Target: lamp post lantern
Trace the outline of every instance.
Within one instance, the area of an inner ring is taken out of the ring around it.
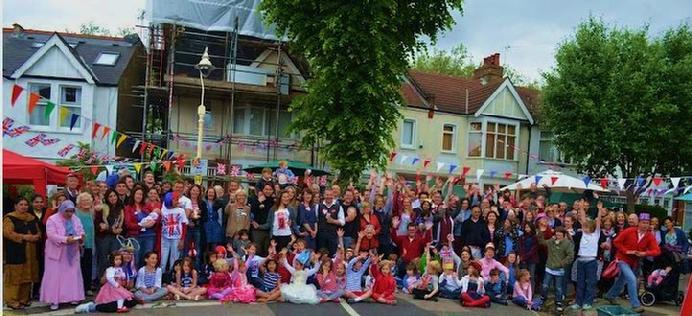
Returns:
[[[201,158],[202,154],[203,139],[204,133],[204,117],[206,113],[206,108],[204,104],[205,90],[204,82],[204,78],[208,76],[215,68],[209,59],[208,51],[208,47],[206,47],[201,59],[197,65],[194,67],[199,70],[200,75],[201,89],[201,100],[200,104],[197,108],[198,120],[198,129],[197,146],[196,159],[198,162]]]

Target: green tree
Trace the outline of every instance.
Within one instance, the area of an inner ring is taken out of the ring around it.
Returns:
[[[386,165],[388,154],[393,146],[392,133],[400,116],[397,108],[403,103],[399,90],[401,79],[407,69],[410,58],[425,45],[421,37],[426,36],[435,41],[439,31],[449,28],[453,23],[452,10],[461,9],[463,0],[414,1],[410,0],[341,1],[329,0],[264,0],[261,7],[267,21],[277,24],[279,33],[289,35],[291,50],[303,55],[310,65],[311,77],[306,86],[308,93],[293,100],[291,108],[295,113],[291,128],[295,131],[301,131],[303,136],[302,144],[309,146],[321,140],[320,154],[340,173],[339,181],[346,182],[358,179],[363,171],[370,167],[382,168]]]
[[[549,130],[554,134],[557,147],[576,162],[578,170],[595,177],[615,176],[620,172],[624,178],[646,177],[653,174],[674,175],[689,171],[692,165],[692,108],[690,101],[692,97],[692,35],[687,25],[671,30],[659,37],[649,36],[647,27],[635,30],[607,27],[602,21],[591,18],[579,26],[574,37],[567,40],[557,48],[555,69],[544,74],[546,84],[543,89],[542,116]],[[629,211],[633,211],[636,198],[644,188],[637,189],[628,181],[626,193]]]
[[[90,22],[80,24],[79,31],[80,34],[97,35],[111,36],[111,31],[107,28],[103,26],[98,25],[93,21],[88,21]]]
[[[414,69],[434,73],[462,77],[469,77],[473,75],[475,67],[471,60],[471,57],[463,44],[459,44],[449,51],[445,50],[435,50],[431,53],[427,50],[423,50],[416,56],[411,64],[411,68]]]
[[[85,181],[93,180],[96,176],[91,170],[91,166],[98,166],[103,164],[103,161],[98,156],[96,152],[92,151],[89,143],[82,142],[78,142],[77,145],[79,152],[68,159],[62,160],[57,162],[57,165],[69,167],[82,175]]]

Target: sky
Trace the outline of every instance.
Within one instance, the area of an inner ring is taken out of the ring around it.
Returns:
[[[449,49],[461,43],[465,45],[477,65],[484,57],[497,52],[501,54],[501,62],[509,65],[530,80],[540,78],[541,72],[550,70],[554,63],[553,55],[559,43],[571,37],[579,23],[591,15],[602,19],[611,26],[639,28],[648,24],[651,35],[657,35],[670,28],[685,23],[692,24],[692,0],[486,0],[465,0],[463,14],[455,13],[456,24],[441,36],[435,47],[439,49]],[[67,30],[78,31],[80,24],[93,21],[114,31],[140,23],[137,18],[145,4],[145,0],[3,0],[2,26],[7,27],[16,22],[26,28],[63,31]]]

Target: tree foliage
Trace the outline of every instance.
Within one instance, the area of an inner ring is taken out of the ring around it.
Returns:
[[[556,67],[544,75],[546,83],[543,90],[542,116],[548,129],[554,134],[557,147],[576,162],[579,171],[595,176],[616,175],[618,171],[626,178],[656,174],[667,175],[677,175],[691,169],[692,165],[692,60],[692,34],[687,26],[683,25],[658,37],[649,36],[647,27],[635,30],[606,27],[602,21],[591,18],[579,26],[574,37],[561,44],[556,52]],[[629,186],[628,201],[631,211],[638,192],[633,191],[633,186]]]
[[[102,165],[103,161],[99,158],[96,152],[92,151],[91,147],[89,143],[82,142],[78,142],[77,145],[79,152],[73,155],[67,159],[58,161],[57,164],[61,166],[65,166],[75,170],[82,175],[84,180],[91,180],[95,178],[95,176],[91,171],[90,166],[98,165]]]
[[[136,33],[133,27],[121,27],[115,32],[113,32],[108,28],[97,24],[93,21],[88,21],[90,22],[80,24],[79,31],[80,34],[96,35],[111,36],[117,36],[124,37],[128,35]]]
[[[431,53],[429,50],[424,50],[418,53],[411,64],[411,68],[427,72],[462,77],[471,77],[475,68],[467,49],[463,44],[459,44],[450,50],[435,50]]]
[[[462,8],[462,0],[440,0],[426,1],[404,0],[341,1],[331,0],[264,0],[261,5],[267,21],[277,24],[279,32],[287,34],[292,50],[303,55],[311,66],[311,78],[307,83],[308,94],[293,100],[291,108],[295,113],[291,128],[302,132],[303,138],[302,143],[308,146],[321,141],[320,153],[340,174],[340,178],[343,182],[359,178],[363,170],[372,167],[385,167],[389,153],[394,144],[392,134],[399,118],[398,107],[403,101],[399,92],[401,79],[407,68],[409,59],[425,45],[420,36],[426,36],[435,41],[439,31],[449,28],[453,24],[452,10]]]

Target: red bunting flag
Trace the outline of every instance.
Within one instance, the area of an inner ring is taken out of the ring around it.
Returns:
[[[96,175],[98,171],[98,166],[91,166],[91,173],[94,175]]]
[[[29,96],[28,111],[30,115],[33,111],[34,111],[37,104],[41,97],[39,94],[32,92]]]
[[[24,89],[20,86],[15,84],[13,87],[11,98],[11,106],[13,107],[15,104],[19,96],[20,96]]]
[[[180,171],[181,170],[182,170],[185,164],[185,158],[184,154],[182,154],[177,158],[176,163]]]
[[[167,173],[170,169],[171,167],[171,161],[164,161],[163,164],[163,166]]]
[[[662,182],[662,178],[658,177],[654,177],[652,181],[653,181],[654,185],[659,186]]]
[[[603,188],[607,188],[609,183],[609,180],[606,178],[601,178],[600,181],[600,186]]]
[[[505,172],[504,175],[504,179],[506,180],[510,179],[511,175],[512,177],[512,172]]]
[[[146,148],[147,148],[148,144],[149,143],[143,142],[141,142],[140,147],[140,151],[139,149],[140,155],[143,155]]]
[[[462,170],[462,172],[461,176],[464,177],[465,177],[468,172],[469,172],[471,168],[466,166],[464,166]]]
[[[93,122],[92,135],[92,139],[96,137],[96,135],[101,125],[102,124],[96,123],[98,122]]]
[[[394,162],[393,161],[397,155],[397,153],[395,152],[391,152],[390,155],[390,162]]]
[[[423,163],[423,167],[425,168],[429,167],[428,166],[431,162],[431,160],[429,159],[425,159]]]
[[[110,131],[111,130],[110,127],[106,126],[105,125],[102,133],[101,140],[105,139],[104,138]]]
[[[560,178],[556,176],[551,176],[551,185],[554,185],[557,181]]]

